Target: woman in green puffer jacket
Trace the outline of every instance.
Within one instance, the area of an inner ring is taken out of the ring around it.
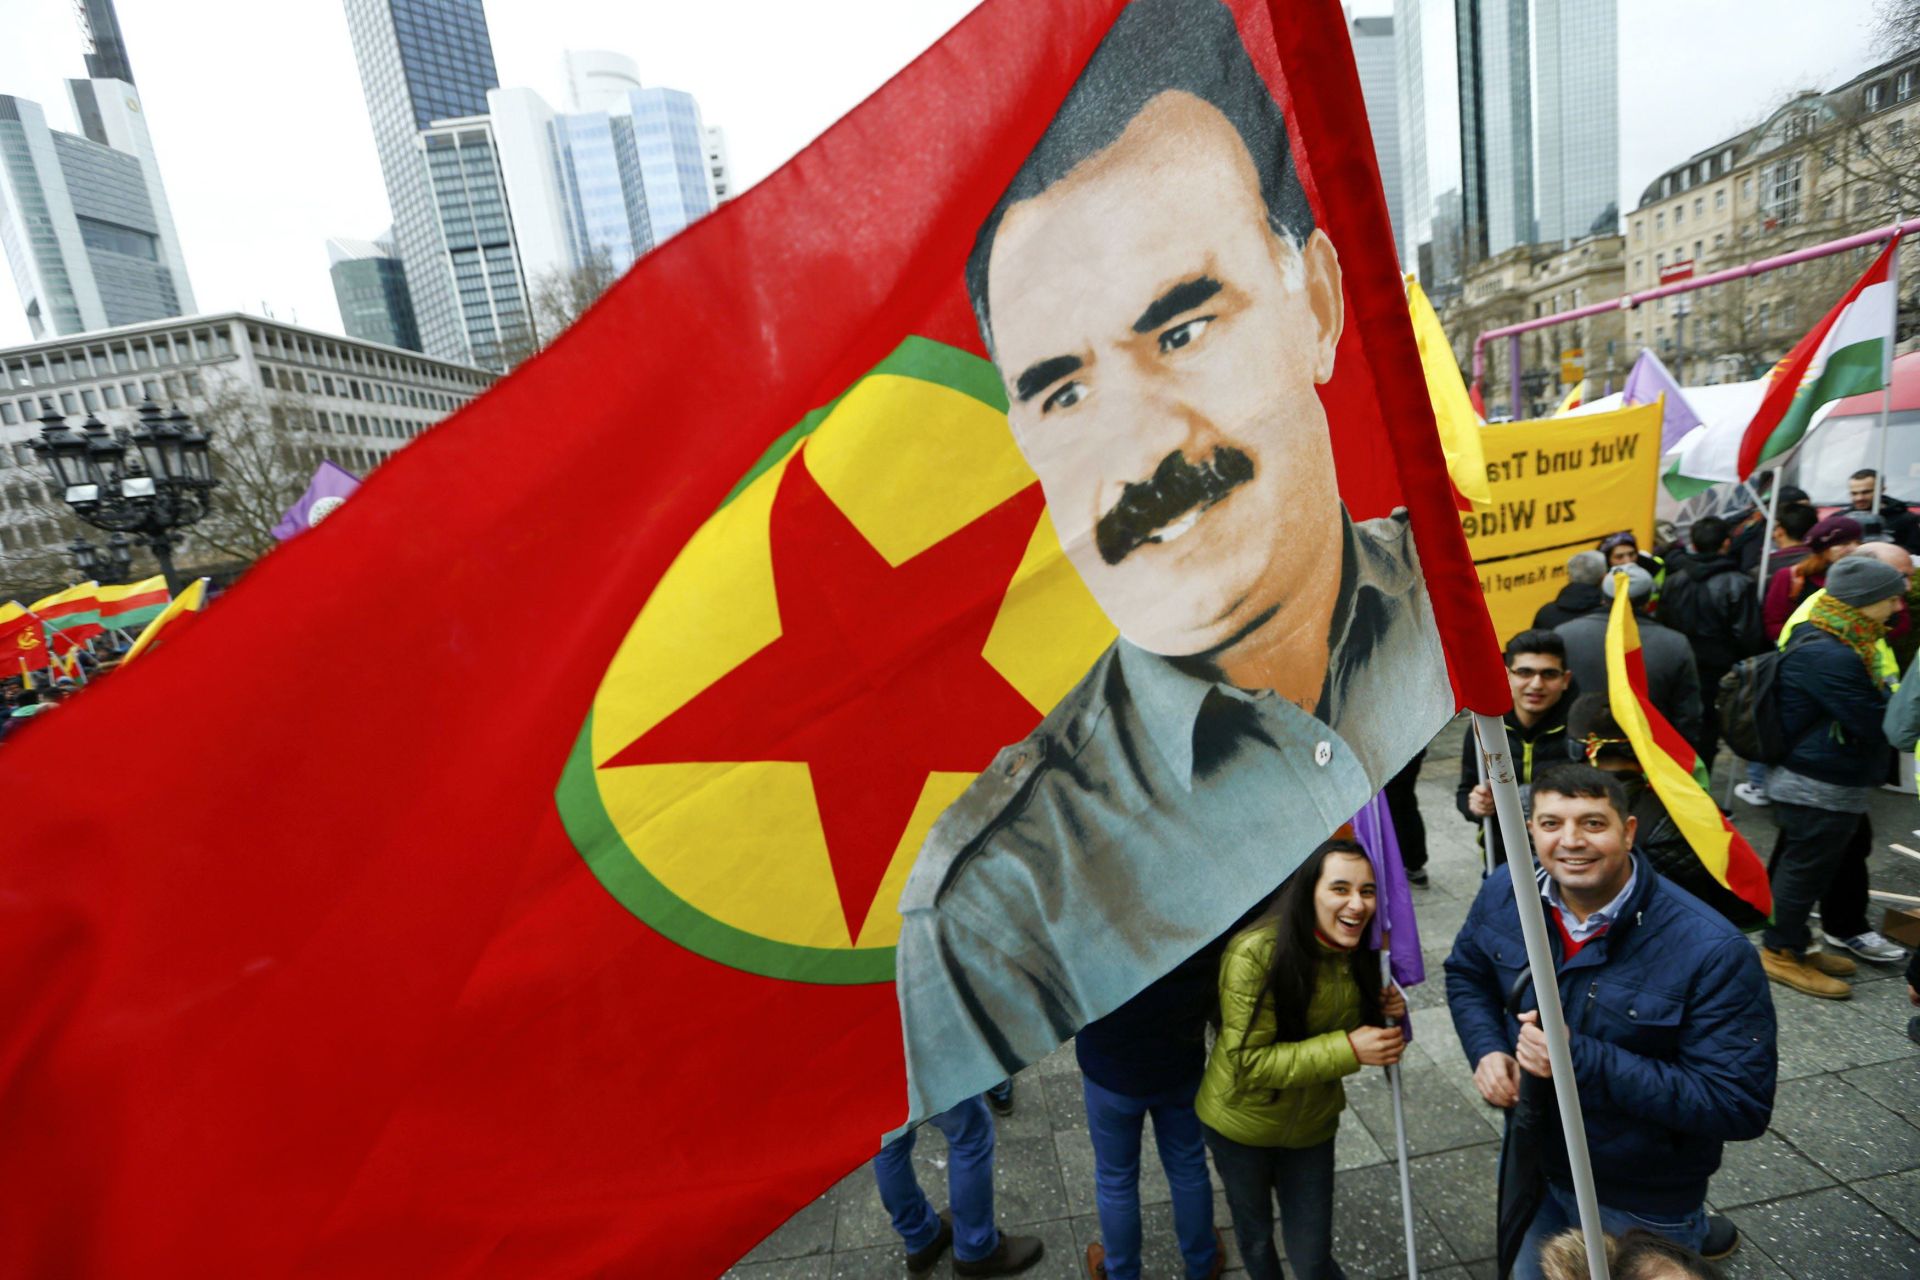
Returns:
[[[1345,1102],[1342,1078],[1364,1066],[1398,1062],[1404,1043],[1401,1029],[1381,1025],[1386,1017],[1405,1018],[1405,999],[1395,988],[1381,988],[1378,952],[1365,943],[1375,909],[1376,886],[1370,860],[1350,838],[1325,841],[1281,888],[1271,911],[1230,940],[1220,965],[1221,1024],[1195,1104],[1222,1183],[1249,1280],[1282,1280],[1273,1234],[1274,1203],[1278,1197],[1287,1257],[1298,1280],[1345,1280],[1331,1254],[1334,1136]]]

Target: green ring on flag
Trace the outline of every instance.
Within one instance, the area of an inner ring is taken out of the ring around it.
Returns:
[[[651,874],[629,849],[605,809],[595,779],[591,748],[593,719],[590,713],[556,787],[556,802],[566,832],[601,884],[633,915],[675,943],[716,962],[765,977],[832,985],[888,983],[894,980],[894,948],[844,949],[817,948],[775,941],[723,923],[687,903]]]
[[[632,852],[607,811],[598,784],[591,748],[593,717],[590,711],[564,766],[555,791],[556,807],[570,840],[604,888],[635,917],[675,943],[717,963],[765,977],[827,985],[860,985],[892,982],[895,976],[894,947],[827,948],[777,941],[726,924],[682,899],[650,872]],[[722,510],[763,473],[778,463],[822,423],[860,380],[876,374],[895,374],[941,385],[969,396],[1004,414],[1009,404],[995,366],[977,356],[933,340],[911,335],[833,401],[809,413],[772,443],[720,503]]]

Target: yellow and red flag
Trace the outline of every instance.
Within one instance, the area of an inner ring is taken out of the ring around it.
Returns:
[[[97,594],[101,626],[113,630],[138,631],[159,615],[172,598],[163,575],[155,575],[135,583],[99,586]]]
[[[27,608],[42,620],[50,643],[57,636],[64,636],[69,642],[82,642],[102,633],[96,581],[85,581],[36,601]]]
[[[157,644],[163,637],[172,638],[184,624],[183,619],[190,619],[205,608],[209,578],[200,578],[188,586],[145,627],[123,656],[120,664],[124,666]]]
[[[11,601],[0,606],[0,675],[25,675],[31,671],[45,669],[49,664],[44,622],[37,614],[16,602]]]
[[[1623,580],[1615,594],[1605,642],[1610,711],[1627,736],[1650,785],[1700,861],[1717,882],[1761,913],[1771,913],[1771,893],[1765,866],[1743,836],[1730,825],[1702,784],[1706,771],[1695,750],[1652,704],[1637,624]]]

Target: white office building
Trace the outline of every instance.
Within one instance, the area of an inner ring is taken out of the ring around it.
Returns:
[[[260,397],[275,432],[286,432],[302,463],[314,466],[325,457],[363,476],[432,425],[485,391],[496,376],[485,370],[429,358],[419,353],[236,313],[181,318],[77,334],[0,350],[0,557],[59,550],[65,538],[48,512],[60,508],[43,464],[30,449],[46,413],[57,412],[75,429],[96,415],[108,428],[132,427],[143,399],[193,412],[223,392],[241,391]],[[221,472],[219,436],[212,443],[216,477]]]

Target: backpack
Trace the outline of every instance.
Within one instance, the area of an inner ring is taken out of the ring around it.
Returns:
[[[1721,734],[1735,754],[1750,762],[1771,765],[1783,763],[1794,744],[1780,714],[1778,688],[1778,673],[1787,652],[1803,637],[1804,624],[1789,641],[1786,649],[1774,648],[1736,663],[1720,681],[1715,704]]]

